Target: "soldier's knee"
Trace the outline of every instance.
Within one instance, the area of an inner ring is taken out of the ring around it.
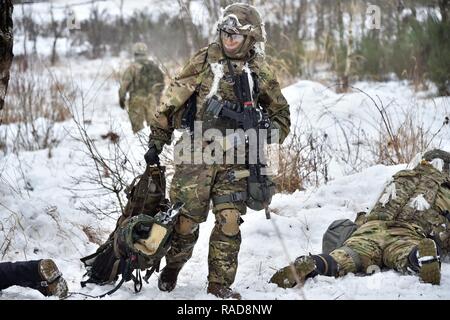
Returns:
[[[224,209],[217,213],[216,221],[217,219],[218,226],[221,232],[227,236],[235,236],[239,233],[240,217],[240,213],[238,210],[234,209]]]
[[[199,224],[195,221],[183,215],[180,215],[175,226],[175,230],[178,234],[185,235],[189,235],[194,233],[198,228]]]

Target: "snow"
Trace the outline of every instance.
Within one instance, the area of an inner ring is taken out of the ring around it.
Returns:
[[[345,218],[354,219],[357,212],[371,210],[394,173],[406,168],[406,164],[391,166],[377,165],[369,167],[361,166],[361,172],[348,174],[351,170],[346,164],[334,158],[330,174],[332,180],[327,184],[290,194],[278,194],[273,197],[271,220],[266,220],[263,213],[248,210],[241,228],[243,239],[239,256],[239,268],[233,288],[240,292],[244,299],[450,299],[450,263],[442,263],[442,278],[440,287],[421,283],[417,276],[400,274],[393,271],[377,272],[368,278],[351,274],[339,279],[320,276],[307,281],[303,289],[285,290],[267,282],[275,271],[301,255],[321,252],[322,234],[333,220]],[[98,245],[90,242],[85,230],[92,230],[104,241],[114,227],[117,216],[92,215],[78,209],[89,199],[101,207],[117,200],[111,195],[100,195],[85,180],[76,185],[73,181],[91,173],[91,159],[84,153],[85,147],[77,140],[79,133],[73,120],[57,123],[56,131],[64,133],[58,146],[52,150],[50,159],[48,150],[22,151],[18,154],[9,153],[0,156],[0,254],[9,242],[9,248],[1,261],[28,260],[53,257],[68,281],[70,290],[92,295],[98,295],[110,290],[112,286],[101,287],[90,285],[83,289],[78,286],[85,271],[79,259],[95,251]],[[65,59],[58,66],[45,68],[46,76],[66,77],[78,93],[75,111],[77,118],[86,120],[88,133],[102,154],[108,154],[112,147],[111,143],[99,137],[111,130],[120,135],[120,144],[136,174],[142,171],[145,146],[132,132],[126,111],[119,108],[117,98],[118,83],[114,75],[126,62],[117,58],[106,58],[102,60]],[[297,131],[306,122],[313,124],[312,129],[328,133],[331,143],[339,143],[341,136],[336,127],[336,118],[361,124],[369,137],[377,136],[379,114],[373,103],[365,94],[355,89],[345,94],[336,94],[334,89],[312,81],[299,81],[282,90],[291,107],[292,131]],[[450,98],[429,98],[430,92],[416,93],[405,83],[392,81],[386,83],[360,82],[353,85],[385,105],[395,121],[395,116],[412,110],[418,122],[433,133],[439,131],[432,143],[450,152],[450,126],[441,127],[444,116],[450,114]],[[192,257],[180,274],[177,289],[168,293],[157,290],[157,276],[152,276],[139,294],[135,294],[131,282],[125,284],[113,295],[103,299],[216,299],[206,293],[207,261],[209,236],[215,222],[211,211],[208,220],[200,226],[200,236]],[[0,299],[43,299],[38,292],[17,287],[3,291]],[[15,125],[1,125],[0,135],[14,134]],[[44,16],[48,11],[48,4],[34,4],[36,10]],[[141,8],[142,1],[126,0],[125,5]],[[394,185],[383,201],[396,197]],[[83,114],[79,108],[82,99],[87,105]],[[419,197],[416,205],[423,207],[424,203]],[[144,142],[148,132],[146,128],[142,134]],[[83,299],[78,294],[68,299]],[[219,79],[224,70],[216,70]],[[97,3],[101,7],[112,1]],[[135,176],[129,173],[128,182]]]

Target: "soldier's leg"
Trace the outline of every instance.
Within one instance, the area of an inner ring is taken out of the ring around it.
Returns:
[[[298,284],[302,283],[307,279],[317,275],[334,276],[343,276],[350,272],[355,273],[367,270],[369,266],[374,265],[381,266],[382,262],[382,249],[385,244],[384,240],[386,237],[386,224],[381,221],[374,221],[365,224],[361,227],[345,242],[343,247],[333,250],[329,255],[325,254],[305,256],[300,257],[291,265],[278,270],[272,277],[270,282],[274,283],[283,288],[291,288]]]
[[[49,259],[45,259],[43,260],[13,262],[8,262],[0,263],[0,290],[2,290],[15,285],[34,289],[39,291],[46,296],[54,295],[61,298],[66,296],[68,290],[66,281],[64,280],[55,263]]]
[[[180,215],[174,227],[173,236],[171,244],[171,248],[168,253],[166,257],[166,264],[171,268],[177,269],[181,269],[187,261],[191,258],[194,247],[198,239],[199,235],[199,223],[184,215]]]
[[[180,201],[184,203],[182,210],[174,229],[171,247],[166,256],[166,266],[161,273],[158,284],[160,289],[164,291],[170,291],[175,288],[178,274],[186,262],[191,258],[194,247],[199,235],[199,223],[205,221],[209,210],[211,182],[214,172],[210,166],[202,165],[177,165],[171,187],[170,196],[172,204]]]
[[[144,123],[146,115],[145,106],[145,99],[139,97],[135,97],[132,99],[130,99],[128,110],[129,117],[131,124],[133,132],[133,133],[137,133],[139,131],[144,128]]]
[[[403,273],[407,273],[411,272],[418,273],[421,279],[427,283],[440,284],[440,259],[437,244],[431,239],[427,239],[423,233],[417,227],[407,224],[395,223],[388,230],[391,240],[385,249],[383,258],[384,264],[388,267]]]
[[[239,299],[240,295],[228,289],[235,280],[238,264],[238,254],[240,249],[241,241],[240,225],[242,221],[241,216],[246,213],[246,208],[244,195],[246,188],[246,183],[245,179],[230,182],[226,177],[229,170],[240,170],[240,166],[232,166],[228,165],[220,167],[216,175],[213,190],[213,201],[214,205],[213,210],[216,218],[215,225],[210,236],[208,262],[209,269],[208,280],[208,292],[223,298],[235,298]]]
[[[345,242],[343,247],[337,249],[330,253],[330,256],[337,262],[339,271],[339,277],[349,273],[366,272],[369,267],[374,265],[380,267],[382,266],[383,248],[384,248],[387,235],[387,227],[385,221],[370,221],[362,226]]]
[[[154,95],[149,94],[147,98],[147,102],[145,108],[145,119],[147,123],[148,127],[150,124],[150,120],[151,122],[154,112],[156,111],[157,105],[156,99]]]

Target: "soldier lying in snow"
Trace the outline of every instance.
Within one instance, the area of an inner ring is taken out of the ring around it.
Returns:
[[[394,175],[392,183],[388,185],[372,210],[367,214],[358,215],[354,231],[349,238],[333,250],[324,250],[323,254],[298,257],[294,264],[281,269],[274,274],[270,281],[286,289],[303,283],[307,279],[319,275],[339,277],[349,273],[365,272],[371,266],[386,267],[404,273],[418,273],[423,283],[440,284],[440,256],[449,254],[450,246],[450,153],[440,150],[426,152],[422,161],[413,170],[403,170]],[[324,237],[324,244],[326,239],[327,233]]]

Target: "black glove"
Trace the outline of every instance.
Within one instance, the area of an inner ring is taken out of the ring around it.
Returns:
[[[154,141],[151,140],[149,143],[149,148],[144,157],[147,164],[148,165],[152,165],[159,164],[160,163],[159,156],[160,153],[162,148],[158,148]]]
[[[119,104],[122,109],[125,109],[125,100],[124,99],[120,99],[119,102]]]

